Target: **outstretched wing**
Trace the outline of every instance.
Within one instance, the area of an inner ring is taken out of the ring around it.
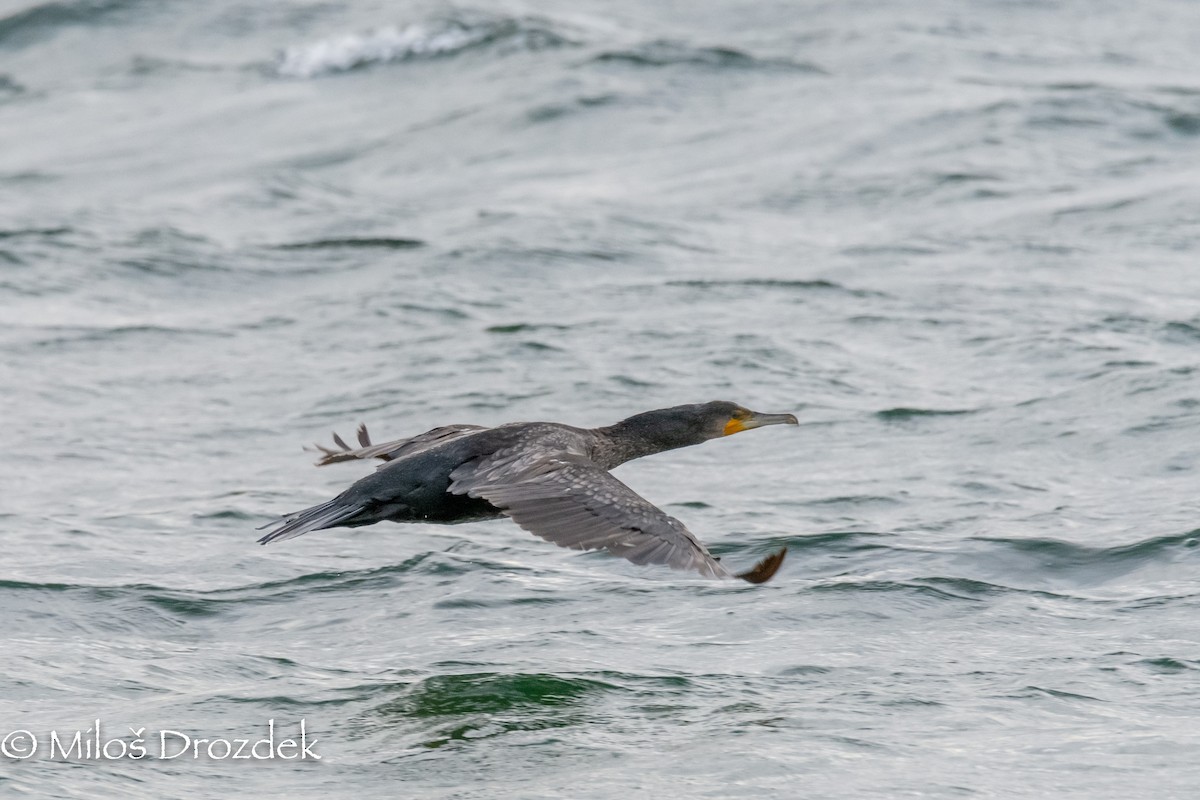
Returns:
[[[659,564],[712,577],[738,577],[758,584],[769,579],[782,563],[785,550],[767,557],[748,572],[735,575],[726,570],[679,520],[671,517],[585,457],[568,454],[548,456],[534,461],[501,452],[490,458],[464,465],[452,473],[451,493],[486,499],[528,531],[560,546],[583,550],[604,549],[638,564]]]
[[[457,424],[438,427],[413,437],[395,440],[379,444],[372,444],[365,424],[360,424],[357,431],[358,448],[352,448],[335,432],[332,436],[335,447],[331,448],[317,444],[315,448],[324,454],[316,463],[317,467],[344,461],[378,458],[386,462],[402,457],[412,455],[466,434],[485,429],[482,425]]]

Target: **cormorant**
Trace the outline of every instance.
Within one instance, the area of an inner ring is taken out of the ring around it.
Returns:
[[[644,412],[606,427],[586,429],[548,422],[512,423],[492,428],[460,424],[438,427],[414,437],[373,445],[364,425],[358,428],[359,448],[352,448],[334,433],[335,448],[318,447],[324,454],[318,466],[348,460],[378,458],[387,462],[328,502],[286,515],[264,527],[278,526],[258,541],[263,544],[326,528],[363,526],[386,520],[398,522],[459,523],[508,516],[526,530],[560,546],[583,550],[604,549],[638,564],[661,564],[714,577],[737,577],[756,584],[770,580],[784,560],[786,547],[768,556],[746,572],[730,573],[683,524],[648,502],[608,472],[625,461],[768,425],[798,423],[794,415],[757,413],[730,402],[716,401]]]

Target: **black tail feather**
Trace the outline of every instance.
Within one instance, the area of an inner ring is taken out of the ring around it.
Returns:
[[[334,527],[360,513],[362,509],[358,506],[341,504],[338,498],[301,511],[286,515],[259,528],[259,530],[273,526],[279,527],[260,538],[257,543],[264,545],[274,541],[293,538],[311,531]]]

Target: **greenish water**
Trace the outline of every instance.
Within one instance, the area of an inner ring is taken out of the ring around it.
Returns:
[[[0,3],[0,739],[0,795],[36,797],[427,797],[1193,798],[1200,787],[1197,466],[1200,455],[1200,285],[1195,151],[1200,125],[1196,11],[1183,4],[1006,3],[506,4],[480,9],[437,4],[66,1]],[[540,419],[601,426],[646,409],[714,399],[797,414],[801,421],[627,464],[616,474],[739,567],[787,544],[789,559],[768,586],[736,585],[556,548],[503,521],[449,527],[380,525],[257,547],[255,528],[279,514],[325,500],[371,468],[360,463],[316,469],[300,446],[365,422],[380,441],[441,425]],[[267,738],[274,719],[275,742],[304,733],[318,758],[161,757],[161,743]],[[50,736],[95,730],[123,757],[54,753]],[[38,752],[20,758],[22,731],[38,738]]]

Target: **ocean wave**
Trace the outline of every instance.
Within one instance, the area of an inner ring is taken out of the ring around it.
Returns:
[[[841,577],[813,584],[807,591],[818,593],[832,592],[891,593],[910,594],[940,600],[959,600],[975,602],[983,602],[990,597],[1013,594],[1046,599],[1079,601],[1086,600],[1069,594],[1010,586],[962,577],[948,576],[929,576],[893,580]]]
[[[283,250],[318,250],[341,249],[387,249],[396,250],[411,249],[421,247],[425,244],[422,240],[412,238],[390,237],[342,237],[277,244],[275,248]]]
[[[0,16],[0,45],[12,43],[22,45],[51,34],[56,29],[67,25],[90,24],[108,14],[130,8],[139,3],[128,0],[75,0],[73,1],[40,3],[4,16]]]
[[[1124,565],[1131,569],[1147,562],[1172,560],[1184,552],[1200,546],[1200,529],[1194,529],[1183,533],[1158,536],[1127,544],[1108,547],[1096,547],[1059,540],[1040,538],[971,537],[971,540],[985,543],[1014,556],[1035,560],[1041,570],[1057,573],[1083,568]]]
[[[65,227],[47,227],[43,228],[0,229],[0,239],[6,239],[24,237],[52,237],[71,233],[72,229]]]
[[[114,603],[127,610],[135,607],[160,610],[177,617],[210,617],[232,608],[258,604],[288,603],[300,597],[317,594],[385,590],[398,586],[411,574],[432,575],[461,574],[469,568],[432,558],[437,554],[426,552],[399,563],[383,567],[307,573],[294,577],[220,589],[190,589],[143,583],[105,585],[99,584],[56,582],[35,582],[0,578],[0,597],[11,604],[19,596],[65,596],[91,608]]]
[[[234,334],[225,330],[146,323],[141,324],[89,325],[46,325],[32,328],[33,333],[26,343],[34,348],[54,347],[62,345],[94,342],[109,343],[128,338],[167,339],[188,337],[232,338]]]
[[[828,74],[826,70],[812,63],[785,58],[757,56],[732,47],[722,46],[698,46],[672,40],[660,39],[641,44],[632,48],[604,51],[593,57],[592,61],[600,63],[613,62],[626,64],[637,67],[660,67],[685,65],[726,69],[762,69],[821,74]]]
[[[19,83],[8,75],[0,73],[0,99],[7,97],[13,97],[24,94],[27,91],[25,86]]]
[[[667,285],[700,288],[722,288],[730,286],[748,286],[774,288],[846,290],[844,286],[822,279],[806,280],[747,278],[745,279],[710,279],[676,280],[667,281]]]
[[[367,33],[347,34],[318,41],[314,43],[289,47],[283,53],[277,67],[277,73],[285,77],[306,78],[346,71],[372,64],[445,56],[488,45],[502,43],[524,50],[536,50],[570,44],[571,40],[546,21],[533,18],[472,16],[437,20],[400,27],[388,26]]]
[[[876,417],[886,421],[905,421],[928,417],[944,417],[968,415],[978,413],[981,409],[930,409],[910,407],[894,407],[876,412]]]
[[[535,707],[560,707],[574,704],[595,693],[617,691],[618,686],[588,677],[530,673],[505,674],[499,673],[432,675],[407,688],[403,695],[376,710],[384,716],[399,715],[412,718],[442,717],[469,714],[495,714]]]
[[[568,728],[588,722],[590,708],[605,694],[620,691],[620,687],[585,675],[560,675],[541,673],[487,673],[433,675],[405,686],[388,685],[384,690],[392,698],[365,711],[355,722],[359,732],[395,735],[398,729],[411,728],[405,739],[418,750],[437,749],[453,743],[501,737],[515,733]]]

